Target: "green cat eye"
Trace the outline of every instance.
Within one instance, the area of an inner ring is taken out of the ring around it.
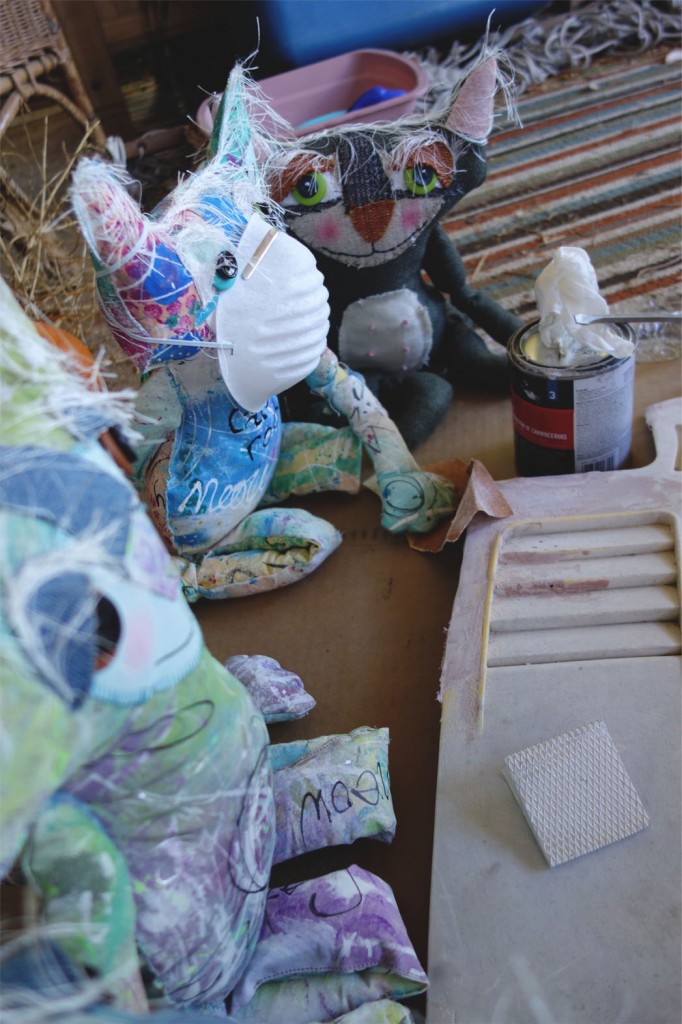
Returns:
[[[438,182],[438,177],[436,172],[431,166],[416,164],[412,167],[408,167],[405,171],[404,176],[407,189],[415,195],[425,195],[432,191]]]
[[[292,192],[293,197],[301,204],[305,206],[314,206],[320,203],[325,197],[327,190],[326,182],[322,173],[318,172],[310,172],[300,178]]]

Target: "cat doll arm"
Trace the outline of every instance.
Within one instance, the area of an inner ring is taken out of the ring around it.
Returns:
[[[158,459],[167,465],[175,434],[179,428],[183,417],[183,409],[170,367],[162,366],[153,370],[143,378],[143,382],[137,394],[131,425],[134,431],[134,442],[132,464],[127,469],[127,473],[141,500],[154,520],[162,539],[171,553],[176,554],[165,516],[166,494],[163,488],[159,491],[155,485],[158,475],[153,473],[154,462]]]
[[[131,880],[123,856],[89,810],[74,798],[57,796],[48,802],[33,826],[22,857],[22,868],[32,888],[39,896],[41,922],[73,960],[94,972],[104,980],[119,1009],[142,1011],[148,1007],[140,974],[135,938],[135,910]]]
[[[326,399],[334,411],[346,417],[352,430],[359,437],[373,464],[376,472],[382,506],[382,525],[391,532],[426,533],[442,519],[452,514],[456,503],[452,483],[439,475],[422,471],[408,449],[397,428],[359,374],[349,372],[329,348],[323,355],[317,368],[305,379],[312,391]]]
[[[17,861],[38,903],[40,926],[73,960],[102,976],[112,976],[110,994],[116,993],[116,1007],[138,1010],[146,1006],[134,938],[135,913],[131,881],[124,860],[95,817],[79,801],[58,794],[71,766],[85,761],[95,722],[87,713],[75,711],[51,689],[33,677],[8,633],[3,635],[3,713],[0,731],[2,770],[0,778],[0,865],[3,875]]]
[[[441,226],[437,225],[430,236],[424,259],[424,268],[436,288],[450,297],[454,306],[469,317],[478,326],[484,330],[496,341],[505,346],[512,334],[522,326],[521,320],[503,308],[483,292],[472,289],[467,282],[465,266],[455,246]]]
[[[172,437],[180,424],[182,417],[182,406],[169,369],[163,365],[149,374],[140,387],[135,404],[135,413],[132,425],[138,436],[135,448],[134,481],[139,488],[145,467],[163,442]]]

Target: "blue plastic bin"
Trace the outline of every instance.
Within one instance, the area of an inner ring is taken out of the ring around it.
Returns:
[[[292,67],[298,67],[349,51],[371,47],[408,49],[449,35],[454,39],[458,33],[475,36],[484,34],[489,16],[494,11],[491,26],[493,30],[517,22],[548,5],[539,0],[409,0],[260,0],[255,5],[262,32],[263,48],[282,63]]]

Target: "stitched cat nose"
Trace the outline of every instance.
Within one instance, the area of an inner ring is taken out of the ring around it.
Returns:
[[[390,223],[395,205],[395,200],[381,200],[351,209],[350,214],[351,221],[355,230],[363,240],[372,243],[378,241],[385,233]]]

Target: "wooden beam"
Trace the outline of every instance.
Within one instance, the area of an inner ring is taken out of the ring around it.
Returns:
[[[108,135],[118,135],[126,139],[134,137],[135,131],[104,35],[98,13],[98,4],[83,0],[52,0],[53,9],[70,49],[84,87],[91,100],[94,109]]]

